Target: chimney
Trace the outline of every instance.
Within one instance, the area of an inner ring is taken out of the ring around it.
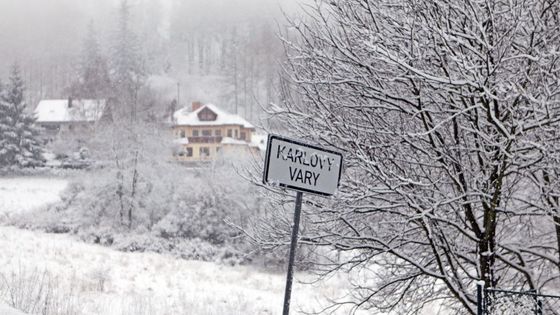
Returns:
[[[71,96],[69,96],[68,99],[68,108],[72,108],[73,102],[73,100]]]
[[[192,104],[192,110],[193,112],[197,110],[203,106],[202,102],[198,101],[193,101]]]

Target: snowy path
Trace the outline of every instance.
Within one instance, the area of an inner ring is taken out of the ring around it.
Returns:
[[[67,235],[58,235],[18,229],[14,227],[0,227],[0,275],[27,273],[48,271],[64,292],[65,287],[74,294],[81,314],[225,314],[280,314],[284,282],[284,274],[275,275],[256,271],[250,267],[231,267],[202,262],[180,260],[169,256],[152,253],[124,253],[100,246],[85,244]],[[0,179],[0,209],[6,212],[24,211],[48,202],[55,202],[59,193],[67,185],[63,179]],[[317,288],[295,284],[292,309],[315,307],[320,296],[338,291],[336,286]]]

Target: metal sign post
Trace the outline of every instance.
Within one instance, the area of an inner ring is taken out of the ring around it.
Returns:
[[[298,191],[296,194],[295,210],[294,215],[294,221],[292,231],[292,236],[290,250],[288,267],[286,283],[285,292],[284,298],[283,315],[289,315],[290,304],[293,278],[294,264],[296,253],[298,237],[300,217],[301,211],[302,199],[303,193]]]
[[[263,183],[275,185],[297,191],[288,267],[284,299],[283,315],[289,315],[294,268],[294,264],[297,246],[303,194],[305,192],[323,196],[333,195],[338,187],[341,175],[343,158],[341,153],[314,145],[275,135],[269,135],[265,160],[265,166],[263,174]]]

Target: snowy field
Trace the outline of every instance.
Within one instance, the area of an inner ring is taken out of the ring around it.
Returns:
[[[0,178],[0,216],[5,216],[17,212],[27,211],[37,207],[56,202],[60,200],[59,194],[66,186],[68,182],[64,179],[60,179],[37,177],[18,177],[16,178]]]
[[[271,274],[257,271],[250,267],[232,267],[203,262],[179,260],[169,256],[152,253],[124,253],[100,246],[85,244],[67,235],[48,234],[5,226],[0,228],[0,281],[0,292],[6,291],[7,284],[34,285],[45,283],[54,288],[52,296],[59,304],[65,304],[68,313],[89,314],[214,314],[218,315],[237,314],[280,314],[285,280],[283,274]],[[58,194],[67,184],[66,180],[41,178],[0,178],[0,213],[7,214],[17,211],[26,211],[58,200]],[[343,290],[335,282],[321,286],[295,283],[292,302],[294,314],[318,309],[326,301],[325,296],[339,296]],[[309,280],[308,276],[299,274],[295,277],[300,280]],[[10,298],[6,293],[4,299]]]

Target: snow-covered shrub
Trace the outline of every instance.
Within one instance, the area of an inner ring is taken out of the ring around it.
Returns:
[[[504,295],[502,296],[494,296],[490,298],[487,308],[487,313],[493,315],[493,314],[508,315],[512,315],[535,314],[537,307],[537,301],[535,297],[530,295]]]
[[[103,245],[105,246],[109,246],[113,245],[115,237],[115,231],[111,227],[105,226],[93,226],[86,228],[81,228],[76,231],[81,240],[90,243]]]
[[[75,152],[79,152],[82,147],[84,149],[85,141],[80,139],[78,135],[73,133],[61,133],[54,140],[48,144],[48,148],[50,152],[55,155],[55,159],[62,159],[73,156]]]
[[[160,239],[149,234],[119,234],[114,236],[115,237],[113,247],[119,250],[127,252],[140,252],[149,251],[159,253],[165,253],[169,252],[173,247],[171,243],[164,239]]]
[[[106,284],[111,280],[110,269],[102,267],[98,267],[96,268],[90,272],[89,276],[95,283],[95,290],[99,292],[104,292],[105,290]]]
[[[77,279],[72,278],[69,283],[62,284],[61,279],[54,276],[46,270],[37,270],[39,269],[28,270],[21,266],[18,270],[8,273],[0,273],[0,305],[3,302],[14,308],[30,314],[51,315],[72,315],[80,313],[80,301],[74,290],[76,285]]]
[[[239,235],[239,231],[227,224],[226,220],[231,209],[223,201],[209,200],[207,196],[197,196],[201,199],[195,197],[190,200],[183,200],[178,204],[186,206],[175,207],[154,226],[154,231],[163,238],[199,238],[214,244],[223,244],[232,238]]]
[[[249,261],[254,249],[239,229],[233,226],[230,221],[240,226],[256,213],[259,206],[251,185],[240,178],[229,167],[218,167],[195,171],[173,163],[148,164],[139,163],[136,177],[125,169],[106,168],[94,172],[85,172],[73,179],[62,194],[60,202],[30,214],[23,214],[11,223],[28,228],[40,228],[48,232],[61,233],[76,233],[83,241],[113,247],[123,251],[149,251],[172,254],[183,258],[222,262],[230,264]],[[134,194],[130,185],[134,179],[135,183]]]
[[[33,176],[54,175],[58,175],[57,173],[53,172],[50,168],[44,167],[25,168],[21,168],[16,166],[12,166],[10,167],[0,167],[0,176]]]

